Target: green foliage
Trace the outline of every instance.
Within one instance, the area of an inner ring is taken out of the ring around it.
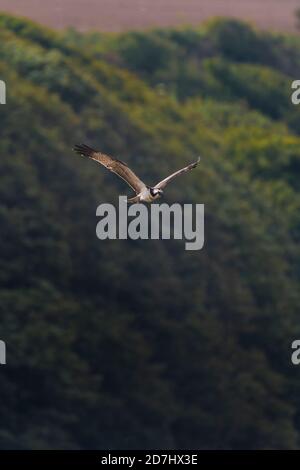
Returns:
[[[217,19],[209,22],[200,29],[185,28],[174,30],[156,30],[145,33],[130,33],[104,36],[96,33],[82,36],[71,31],[64,34],[69,47],[78,47],[96,57],[129,69],[145,80],[153,87],[167,91],[183,101],[190,97],[201,96],[223,100],[227,99],[233,102],[246,99],[250,106],[273,118],[282,118],[294,131],[299,132],[299,110],[290,109],[291,82],[300,74],[300,42],[297,37],[278,35],[257,31],[247,24],[236,20]]]
[[[60,36],[22,19],[0,15],[0,77],[8,82],[8,104],[0,108],[0,172],[2,179],[0,191],[0,336],[7,342],[8,364],[1,369],[0,448],[95,448],[99,449],[158,448],[299,448],[299,380],[290,364],[290,344],[299,334],[299,242],[300,234],[299,203],[300,139],[297,135],[298,111],[289,103],[290,78],[298,72],[299,40],[260,33],[237,21],[216,21],[201,29],[164,30],[117,35],[85,34],[69,31]],[[186,252],[179,241],[98,241],[95,235],[96,206],[103,201],[115,202],[118,194],[127,192],[122,182],[72,153],[73,144],[82,141],[127,160],[149,183],[202,154],[202,161],[198,171],[170,187],[166,196],[169,201],[204,203],[206,210],[206,247],[200,252]]]

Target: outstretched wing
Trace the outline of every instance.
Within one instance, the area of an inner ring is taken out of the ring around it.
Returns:
[[[167,184],[180,175],[187,172],[191,170],[197,166],[200,160],[200,157],[198,157],[198,159],[196,162],[192,163],[185,167],[175,172],[164,179],[154,186],[154,188],[160,189],[164,189],[165,188]]]
[[[138,194],[141,190],[146,188],[146,186],[125,163],[119,160],[97,151],[84,144],[74,146],[74,151],[83,156],[85,156],[101,164],[109,170],[116,174],[120,177]]]

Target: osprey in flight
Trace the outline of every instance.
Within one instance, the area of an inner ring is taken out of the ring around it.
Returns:
[[[199,156],[197,161],[173,173],[158,183],[153,187],[148,186],[136,176],[134,172],[123,162],[119,160],[97,151],[84,144],[74,146],[74,151],[81,155],[89,158],[101,164],[120,177],[135,191],[136,195],[127,201],[134,203],[143,202],[148,202],[150,203],[162,196],[163,190],[169,182],[178,176],[195,168],[200,160]]]

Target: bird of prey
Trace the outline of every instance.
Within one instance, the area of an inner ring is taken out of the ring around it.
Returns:
[[[120,177],[134,190],[136,195],[127,201],[132,203],[145,202],[151,203],[161,197],[164,189],[172,180],[178,176],[191,170],[196,167],[200,160],[200,156],[196,162],[192,163],[168,176],[154,186],[148,186],[142,181],[138,177],[127,165],[126,163],[95,150],[88,146],[83,144],[75,145],[74,150],[76,152],[82,156],[87,157],[101,164],[109,170],[116,174]]]

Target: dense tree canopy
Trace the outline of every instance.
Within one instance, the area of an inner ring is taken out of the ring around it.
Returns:
[[[296,448],[300,446],[300,373],[290,362],[291,342],[299,336],[300,228],[300,109],[290,103],[290,81],[300,77],[300,39],[261,33],[241,22],[216,20],[199,29],[175,29],[113,35],[96,33],[80,34],[72,30],[58,34],[23,19],[0,15],[0,78],[7,82],[7,105],[0,107],[0,197],[0,338],[7,342],[7,365],[0,368],[0,448],[201,448]],[[99,241],[95,234],[97,205],[102,202],[115,202],[119,192],[129,194],[121,181],[71,152],[75,143],[84,142],[122,158],[150,182],[202,155],[200,169],[189,174],[189,187],[183,178],[167,190],[166,201],[205,203],[205,247],[200,252],[187,252],[178,241]]]

